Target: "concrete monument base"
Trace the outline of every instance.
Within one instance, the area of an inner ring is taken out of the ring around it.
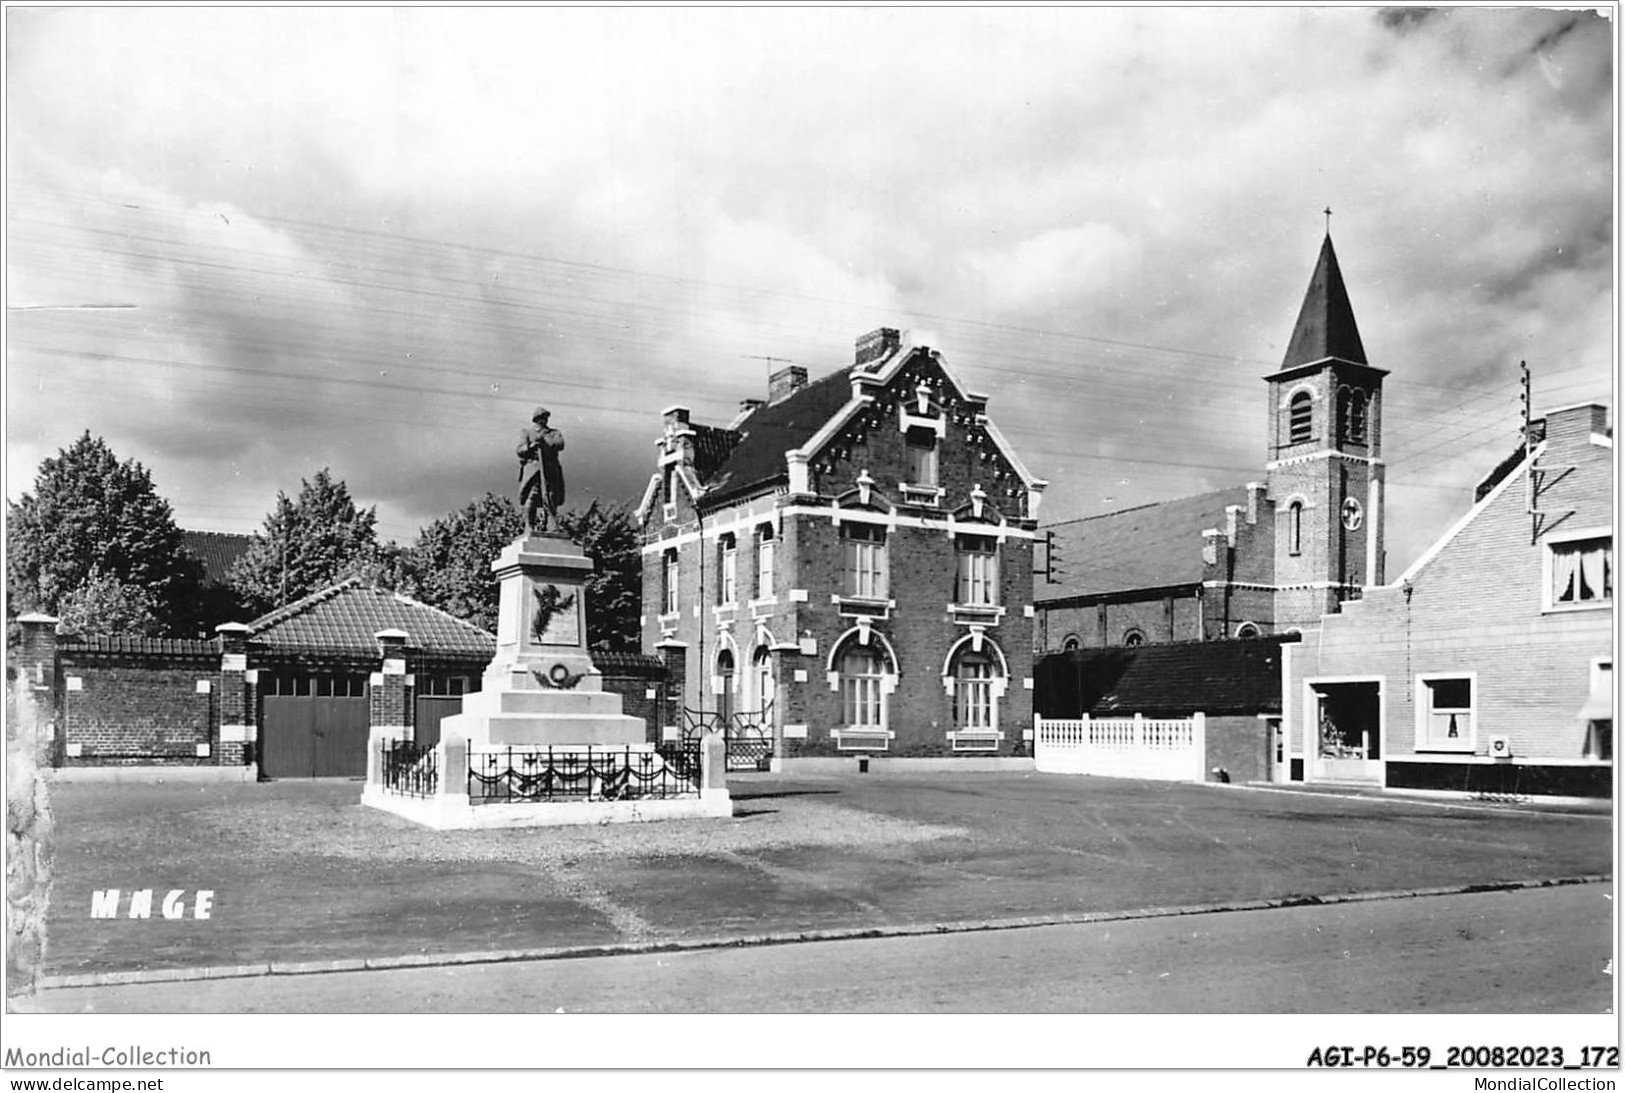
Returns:
[[[698,768],[681,777],[648,742],[645,722],[622,712],[620,695],[602,690],[602,678],[588,651],[585,628],[586,582],[594,566],[575,543],[546,535],[521,538],[505,548],[492,567],[501,582],[496,653],[483,674],[483,690],[463,695],[461,712],[441,720],[441,743],[425,754],[391,749],[391,738],[407,735],[404,731],[374,730],[362,803],[440,829],[590,824],[731,815],[722,739],[704,741]],[[616,793],[601,792],[603,779],[583,773],[591,757],[620,788]],[[545,785],[552,800],[511,800]],[[492,796],[470,800],[484,790]]]

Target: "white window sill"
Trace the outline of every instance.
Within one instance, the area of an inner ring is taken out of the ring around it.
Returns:
[[[1568,604],[1551,604],[1543,606],[1542,614],[1559,614],[1592,611],[1604,611],[1611,610],[1613,606],[1612,599]]]

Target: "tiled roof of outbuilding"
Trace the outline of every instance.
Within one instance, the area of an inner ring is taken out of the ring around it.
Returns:
[[[1226,506],[1247,504],[1247,487],[1241,486],[1052,525],[1041,530],[1054,532],[1055,567],[1060,579],[1056,585],[1040,585],[1035,599],[1040,602],[1074,596],[1100,594],[1194,583],[1203,579],[1202,534],[1205,530],[1224,527]]]
[[[249,624],[255,645],[291,651],[351,652],[376,655],[376,632],[390,628],[406,632],[410,648],[436,653],[490,656],[496,647],[494,635],[438,609],[393,592],[364,585],[358,578],[351,578],[267,614]]]
[[[251,535],[189,530],[182,530],[184,548],[203,563],[206,584],[220,585],[225,583],[233,565],[252,546],[255,537]]]
[[[1126,716],[1137,713],[1158,717],[1183,717],[1199,711],[1212,716],[1280,713],[1280,647],[1295,637],[1272,637],[1087,649],[1043,657],[1036,666],[1036,694],[1042,696],[1040,714],[1047,717]]]
[[[711,497],[734,496],[786,474],[785,453],[804,444],[851,399],[851,375],[854,366],[848,366],[812,382],[788,398],[758,408],[737,425],[736,430],[742,438],[704,483],[711,491]]]

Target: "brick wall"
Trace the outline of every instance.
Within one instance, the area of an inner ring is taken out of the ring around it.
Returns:
[[[1606,530],[1612,521],[1612,449],[1589,442],[1597,421],[1588,410],[1555,415],[1548,423],[1548,452],[1540,462],[1553,469],[1537,505],[1552,515],[1538,530],[1526,510],[1522,475],[1514,475],[1433,559],[1415,568],[1407,583],[1368,590],[1365,598],[1324,619],[1290,655],[1291,679],[1283,699],[1288,705],[1292,748],[1302,749],[1308,709],[1304,680],[1337,676],[1379,677],[1383,683],[1383,752],[1390,760],[1420,754],[1438,761],[1488,756],[1489,736],[1508,735],[1515,758],[1532,762],[1569,763],[1581,761],[1586,727],[1574,717],[1589,692],[1593,660],[1612,657],[1612,610],[1545,611],[1543,558],[1551,537],[1593,526]],[[1417,748],[1417,675],[1431,673],[1476,675],[1476,732],[1463,753]]]
[[[217,765],[219,713],[218,692],[218,663],[195,659],[166,663],[64,659],[62,669],[60,759],[65,766],[149,765]]]
[[[1213,768],[1223,768],[1232,783],[1270,780],[1269,754],[1270,730],[1268,721],[1253,715],[1206,716],[1206,767],[1209,779],[1214,781]]]

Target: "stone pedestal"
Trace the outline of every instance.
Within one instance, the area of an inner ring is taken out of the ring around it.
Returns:
[[[622,713],[620,696],[603,690],[601,674],[594,666],[587,647],[585,582],[594,566],[575,543],[558,537],[522,538],[505,549],[492,566],[501,582],[496,654],[483,675],[483,690],[463,696],[462,712],[442,721],[442,734],[455,733],[473,747],[511,745],[643,745],[647,736],[642,720]]]

